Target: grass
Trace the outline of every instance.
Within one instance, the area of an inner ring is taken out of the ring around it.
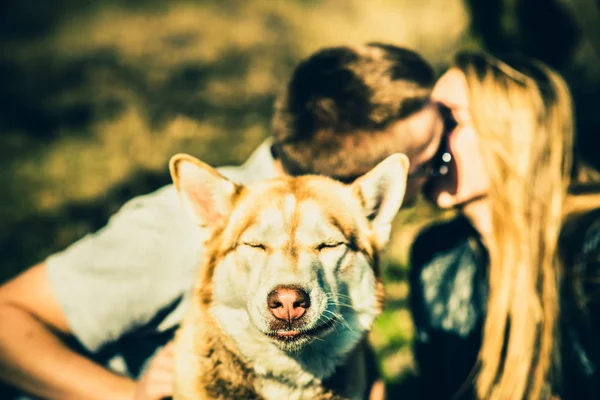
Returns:
[[[412,348],[413,326],[408,305],[409,286],[408,282],[409,266],[409,254],[410,245],[415,235],[426,225],[442,218],[447,218],[450,214],[440,213],[420,202],[415,208],[401,211],[395,220],[392,238],[387,250],[384,265],[383,275],[386,292],[386,301],[383,312],[377,320],[370,336],[370,340],[375,350],[379,360],[380,370],[388,386],[389,398],[401,398],[410,399],[417,398],[415,383],[417,372],[412,355]]]

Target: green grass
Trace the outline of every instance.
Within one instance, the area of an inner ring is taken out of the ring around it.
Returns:
[[[416,398],[414,383],[417,372],[412,358],[412,345],[413,327],[409,310],[407,306],[408,286],[406,279],[407,268],[406,264],[389,263],[386,267],[385,279],[386,293],[386,303],[383,312],[377,320],[370,335],[370,341],[378,357],[380,371],[386,383],[390,398],[398,398],[411,399]]]
[[[269,0],[235,1],[196,1],[144,2],[133,0],[112,0],[100,6],[80,6],[69,0],[63,0],[46,7],[24,10],[16,1],[10,4],[14,20],[19,22],[2,29],[13,29],[13,36],[0,37],[9,58],[4,62],[0,94],[8,99],[0,119],[0,160],[0,186],[4,188],[0,206],[0,281],[6,280],[26,267],[63,248],[86,233],[100,228],[117,208],[130,197],[151,191],[168,182],[167,161],[173,153],[186,151],[213,165],[242,162],[269,132],[273,100],[298,61],[322,46],[382,41],[417,49],[438,66],[447,63],[455,49],[467,41],[468,14],[461,0],[445,1],[441,8],[438,1],[378,0],[370,2],[338,0],[273,2]]]

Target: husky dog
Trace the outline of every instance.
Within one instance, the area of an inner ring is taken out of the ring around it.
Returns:
[[[183,203],[196,223],[210,230],[190,307],[175,338],[175,400],[218,399],[363,399],[366,395],[365,337],[382,307],[383,287],[379,272],[380,251],[389,238],[392,221],[403,200],[409,159],[403,154],[394,154],[348,186],[323,176],[284,177],[244,186],[229,181],[211,167],[188,155],[176,155],[171,159],[170,171]]]

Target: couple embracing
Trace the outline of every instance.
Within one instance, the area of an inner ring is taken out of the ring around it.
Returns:
[[[457,53],[452,67],[437,80],[432,68],[417,53],[393,45],[378,44],[322,49],[301,62],[275,104],[271,138],[266,140],[242,166],[217,169],[229,181],[245,186],[284,176],[322,175],[350,185],[378,189],[391,179],[389,174],[373,185],[365,185],[377,165],[394,153],[403,153],[403,207],[409,207],[420,192],[437,207],[457,210],[457,217],[424,230],[412,245],[410,305],[415,325],[415,356],[422,384],[421,399],[496,399],[597,398],[600,394],[600,347],[595,339],[599,332],[600,226],[596,175],[574,152],[573,112],[569,90],[560,75],[539,61],[521,58],[498,59],[480,52]],[[129,201],[100,231],[87,236],[0,287],[0,360],[2,379],[30,393],[47,398],[159,399],[173,394],[171,340],[187,308],[197,268],[208,252],[198,239],[197,227],[183,211],[175,185]],[[284,286],[266,303],[274,316],[283,311],[289,319],[310,314],[308,294]],[[74,339],[81,352],[66,344],[65,338]],[[249,241],[247,252],[263,244]],[[298,306],[285,308],[286,298]],[[357,201],[365,202],[364,191]]]

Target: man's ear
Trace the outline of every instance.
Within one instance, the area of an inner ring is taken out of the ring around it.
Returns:
[[[396,153],[388,157],[377,165],[370,171],[356,180],[352,185],[353,190],[363,201],[365,215],[371,222],[374,231],[380,244],[385,244],[389,239],[392,221],[399,210],[405,193],[407,177],[409,166],[409,161],[406,155],[400,153]]]
[[[231,211],[233,196],[239,190],[239,186],[228,180],[210,166],[189,155],[183,154],[177,154],[171,158],[169,165],[171,176],[185,208],[189,211],[198,226],[218,226]]]

